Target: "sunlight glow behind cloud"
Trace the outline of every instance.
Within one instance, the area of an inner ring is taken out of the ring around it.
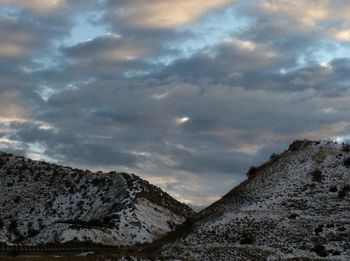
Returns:
[[[180,117],[175,119],[176,123],[181,125],[184,124],[190,120],[190,118],[188,117]]]
[[[113,15],[124,20],[128,21],[133,25],[139,27],[166,28],[185,24],[193,21],[212,8],[222,7],[233,1],[231,0],[213,0],[204,2],[200,0],[183,1],[181,0],[168,0],[164,1],[156,0],[149,1],[141,0],[129,1],[127,5],[119,8],[117,5],[114,10]]]

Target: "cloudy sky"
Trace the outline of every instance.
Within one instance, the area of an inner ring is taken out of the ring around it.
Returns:
[[[0,0],[0,150],[77,167],[132,172],[163,188],[178,199],[196,205],[205,205],[211,203],[244,179],[247,169],[264,161],[274,152],[280,152],[292,141],[299,138],[345,140],[350,134],[350,1],[344,0],[206,0]]]

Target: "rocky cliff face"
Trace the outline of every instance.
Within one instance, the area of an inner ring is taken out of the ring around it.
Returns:
[[[350,254],[350,146],[328,142],[320,142],[300,141],[292,144],[288,150],[279,155],[273,156],[270,161],[257,168],[252,168],[246,181],[235,188],[220,200],[195,216],[189,229],[182,231],[183,235],[174,242],[166,244],[161,250],[161,254],[167,256],[175,256],[185,260],[275,260],[300,258],[304,260],[323,258],[329,260],[350,260]]]
[[[74,241],[87,242],[119,246],[133,246],[137,244],[150,242],[161,237],[171,231],[193,214],[192,210],[185,205],[180,203],[158,188],[141,179],[134,175],[113,172],[107,173],[85,171],[27,159],[0,152],[0,242],[8,244],[12,243],[33,245],[53,243],[62,243]]]

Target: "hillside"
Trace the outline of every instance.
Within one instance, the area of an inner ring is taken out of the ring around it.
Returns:
[[[297,141],[291,145],[288,150],[279,155],[274,155],[270,161],[259,167],[251,169],[248,179],[231,191],[220,200],[196,215],[189,227],[176,232],[181,236],[174,241],[163,246],[160,253],[165,256],[174,256],[184,260],[273,260],[290,259],[307,260],[311,259],[344,260],[350,260],[350,195],[350,159],[349,146],[328,142]]]
[[[127,246],[150,242],[161,237],[175,228],[193,214],[192,210],[185,205],[180,203],[163,191],[134,175],[112,172],[108,173],[84,171],[14,156],[10,154],[0,153],[0,243],[13,244],[11,243],[33,245],[53,243],[57,244],[69,242],[89,242],[108,245]]]

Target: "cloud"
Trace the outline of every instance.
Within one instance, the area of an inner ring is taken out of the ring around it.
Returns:
[[[0,4],[4,4],[19,7],[26,8],[35,12],[42,13],[44,13],[52,11],[64,5],[65,1],[66,0],[0,0]]]
[[[14,91],[5,91],[1,93],[0,100],[0,121],[5,119],[10,120],[17,120],[23,119],[28,117],[30,113],[23,108],[20,104],[20,95],[18,92]]]
[[[49,101],[50,111],[42,120],[55,125],[60,129],[68,129],[79,132],[82,136],[95,137],[97,141],[101,137],[108,137],[121,148],[131,151],[139,151],[141,146],[143,151],[149,151],[153,154],[168,155],[168,159],[159,159],[166,165],[178,168],[183,165],[184,170],[190,170],[196,173],[204,173],[216,169],[220,172],[241,172],[244,167],[238,170],[234,168],[240,164],[232,164],[233,160],[238,158],[238,154],[245,158],[247,153],[254,155],[259,149],[252,150],[248,148],[260,148],[267,142],[278,142],[282,140],[289,140],[301,135],[306,131],[312,132],[321,129],[325,129],[344,120],[346,108],[342,107],[346,99],[333,107],[334,114],[325,113],[324,109],[328,108],[338,97],[328,98],[312,89],[289,91],[262,90],[256,89],[247,90],[241,87],[222,85],[211,85],[203,87],[198,84],[188,84],[179,80],[172,86],[167,84],[167,80],[144,83],[140,80],[128,82],[118,81],[111,81],[107,84],[100,84],[95,82],[75,90],[67,90],[51,97]],[[153,95],[162,91],[170,93],[161,100],[154,99]],[[214,148],[226,151],[225,155],[231,155],[224,159]],[[214,164],[219,158],[228,162],[227,168],[222,162]],[[177,119],[189,119],[181,124],[176,124]],[[177,144],[174,150],[168,150],[169,144]],[[205,151],[204,147],[209,150],[200,157],[201,152]],[[153,146],[153,142],[158,142],[160,146]],[[348,97],[347,93],[342,93],[343,97]],[[192,167],[184,167],[191,163]],[[212,162],[208,157],[214,157]]]
[[[141,55],[147,52],[147,47],[142,45],[142,43],[135,42],[133,39],[129,39],[116,34],[109,33],[104,35],[70,47],[63,48],[63,53],[68,57],[82,62],[99,60],[106,61],[131,60],[135,60]]]
[[[50,112],[41,119],[56,126],[58,130],[71,130],[65,133],[66,141],[55,138],[48,138],[43,134],[37,135],[36,141],[45,142],[48,149],[46,154],[59,158],[64,162],[81,165],[103,166],[108,169],[109,164],[126,164],[132,171],[145,177],[163,178],[162,186],[182,198],[192,201],[206,204],[225,187],[219,185],[211,192],[201,193],[202,189],[208,188],[214,180],[229,180],[230,187],[242,180],[249,166],[262,162],[273,152],[278,152],[296,137],[323,138],[340,135],[346,130],[349,108],[347,104],[350,95],[323,97],[312,90],[289,92],[276,92],[272,90],[246,90],[240,87],[213,85],[203,87],[178,81],[172,87],[166,80],[146,83],[134,80],[129,83],[114,82],[104,85],[93,83],[83,86],[79,89],[62,92],[50,98]],[[184,125],[175,125],[174,121],[179,115],[188,115],[189,120]],[[160,100],[154,99],[152,95],[163,90],[169,93],[166,97]],[[200,180],[201,185],[197,187],[183,185],[195,180]],[[22,134],[17,140],[35,141]],[[322,112],[330,106],[334,109],[331,114]],[[102,156],[92,159],[93,155],[103,155],[111,160],[106,161]]]
[[[349,135],[350,101],[349,83],[350,61],[341,49],[347,51],[348,31],[346,12],[348,4],[344,1],[232,1],[127,1],[79,1],[44,2],[41,7],[38,1],[0,2],[7,7],[16,7],[1,13],[0,33],[7,36],[0,38],[0,149],[79,167],[109,170],[116,169],[136,173],[159,185],[179,198],[191,203],[208,204],[245,178],[245,173],[250,166],[263,162],[274,152],[282,151],[295,138],[324,139]],[[201,25],[209,38],[214,33],[205,25],[222,13],[244,17],[248,22],[238,27],[228,22],[223,25],[225,34],[209,43],[195,46],[192,40],[197,36],[192,24]],[[73,45],[68,44],[67,38],[75,25],[75,18],[87,13],[95,15],[97,11],[101,14],[93,22],[107,30],[96,37]]]
[[[348,22],[348,14],[350,11],[350,5],[349,1],[339,0],[332,1],[328,0],[317,0],[307,1],[303,0],[295,1],[263,0],[258,4],[260,14],[264,14],[281,20],[287,23],[291,23],[294,25],[289,29],[300,32],[311,32],[315,35],[321,35],[332,39],[343,41],[349,41]]]
[[[291,2],[286,1],[274,0],[264,0],[260,2],[260,7],[265,11],[281,16],[286,15],[294,18],[302,22],[304,25],[313,26],[317,25],[321,21],[333,19],[337,20],[342,19],[347,19],[350,8],[350,3],[346,1],[342,0],[310,0],[312,1],[300,0]]]
[[[46,154],[65,162],[80,166],[112,168],[113,162],[145,177],[163,178],[163,187],[182,198],[205,205],[225,189],[222,185],[205,196],[199,191],[208,187],[213,180],[229,180],[230,187],[242,180],[248,167],[262,162],[271,154],[284,148],[295,138],[326,138],[345,134],[349,119],[347,102],[350,96],[346,86],[350,62],[346,59],[330,61],[326,67],[314,62],[284,73],[279,72],[282,66],[295,64],[295,54],[301,50],[300,44],[295,48],[294,55],[282,52],[287,45],[293,47],[293,39],[289,39],[282,44],[266,43],[269,39],[259,36],[264,33],[255,28],[257,34],[247,39],[243,33],[238,37],[230,36],[223,42],[194,56],[176,61],[170,65],[162,67],[158,73],[127,79],[122,77],[112,78],[107,77],[105,66],[100,71],[91,69],[91,74],[100,76],[88,83],[79,83],[73,88],[62,89],[48,99],[47,106],[40,115],[40,120],[51,125],[60,132],[70,130],[64,134],[69,142],[40,135],[35,142],[44,143]],[[96,60],[107,61],[99,52],[100,45],[105,47],[104,38],[98,38],[84,44],[65,50],[65,55],[75,60],[82,73],[88,74],[84,62],[93,64]],[[177,180],[202,180],[201,187],[189,189]],[[94,154],[104,155],[103,151],[114,156],[105,161],[102,156],[91,160]],[[116,36],[117,46],[122,38]],[[18,136],[16,140],[23,140],[25,136]],[[94,54],[85,60],[89,53]],[[114,68],[111,73],[117,72]]]
[[[109,18],[117,23],[120,21],[134,27],[145,28],[168,28],[183,25],[194,21],[210,10],[228,5],[234,1],[230,0],[214,0],[205,2],[198,0],[185,1],[177,0],[168,0],[164,1],[156,0],[149,1],[143,0],[139,0],[135,1],[117,1],[119,2],[108,1],[108,5],[112,8],[108,11]]]
[[[90,139],[85,140],[82,136],[63,130],[59,130],[51,126],[38,121],[26,121],[7,121],[7,127],[6,142],[19,145],[18,148],[26,148],[25,153],[21,153],[29,155],[36,151],[34,149],[40,149],[47,159],[64,164],[68,162],[73,165],[78,166],[88,166],[95,169],[99,166],[105,167],[110,166],[115,168],[125,166],[132,167],[135,163],[137,156],[122,151],[107,142],[101,142],[101,140],[97,143]]]
[[[45,38],[49,36],[48,35],[45,28],[24,18],[20,18],[12,16],[4,15],[0,15],[0,34],[7,37],[1,37],[0,42],[0,56],[6,58],[17,58],[26,55],[30,54],[30,52],[36,49],[43,48],[46,42]]]

